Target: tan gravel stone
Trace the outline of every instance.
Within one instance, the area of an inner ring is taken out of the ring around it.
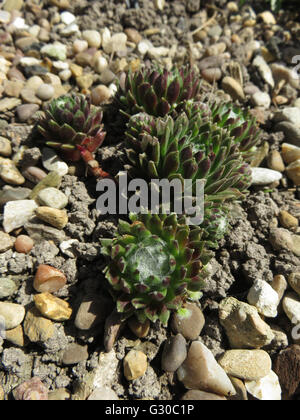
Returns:
[[[36,308],[32,307],[34,308],[29,309],[26,315],[23,326],[24,326],[24,332],[31,342],[44,342],[53,337],[55,332],[55,328],[53,322],[41,316],[40,312]]]
[[[62,229],[67,225],[68,221],[68,216],[66,211],[64,210],[55,209],[50,207],[44,206],[40,206],[42,207],[37,208],[35,212],[36,216],[40,219],[54,227],[61,230]]]
[[[34,296],[35,305],[42,315],[54,321],[65,321],[70,318],[72,314],[72,310],[67,302],[54,296],[49,293],[42,293]]]
[[[137,379],[145,374],[146,371],[148,366],[147,360],[147,356],[142,352],[141,351],[131,350],[126,356],[124,360],[124,374],[127,380],[131,381]]]

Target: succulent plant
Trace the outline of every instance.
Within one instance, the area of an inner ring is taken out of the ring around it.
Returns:
[[[211,252],[205,249],[205,241],[201,240],[202,230],[197,227],[190,228],[186,224],[186,220],[184,216],[179,217],[174,214],[166,215],[153,215],[149,214],[130,215],[132,224],[123,221],[119,221],[119,235],[114,239],[105,239],[101,241],[103,254],[109,256],[111,260],[104,272],[117,301],[117,309],[125,318],[135,314],[140,321],[145,322],[146,318],[154,322],[159,318],[166,326],[171,311],[178,311],[183,317],[186,313],[184,305],[187,300],[198,300],[201,296],[200,290],[204,285],[205,267],[211,257]]]
[[[175,68],[170,71],[158,68],[145,68],[135,73],[131,72],[127,73],[124,85],[120,84],[119,89],[115,97],[115,104],[128,118],[132,115],[142,112],[145,112],[152,116],[163,117],[181,106],[187,101],[196,98],[200,89],[200,80],[196,71],[187,66],[179,70]]]
[[[61,150],[64,156],[67,160],[76,161],[83,159],[93,174],[98,177],[105,177],[109,175],[101,170],[97,161],[94,160],[93,154],[102,144],[105,138],[106,134],[103,130],[102,119],[102,112],[96,108],[92,108],[90,97],[86,97],[82,95],[71,94],[73,95],[65,95],[51,101],[45,111],[45,117],[39,122],[37,127],[40,133],[46,140],[46,145],[53,148]]]
[[[127,155],[132,166],[127,167],[131,176],[143,175],[146,180],[157,179],[192,179],[194,185],[197,179],[206,179],[205,192],[206,202],[223,202],[227,200],[242,197],[251,183],[251,171],[248,164],[244,160],[240,148],[241,142],[232,136],[232,132],[212,122],[210,117],[203,117],[199,111],[191,119],[183,111],[175,121],[169,116],[162,118],[155,118],[143,113],[137,114],[130,119],[126,135]]]

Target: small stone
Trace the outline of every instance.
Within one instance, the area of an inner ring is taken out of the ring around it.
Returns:
[[[230,297],[223,300],[219,306],[219,316],[221,325],[225,328],[226,333],[230,343],[231,348],[235,349],[254,348],[258,349],[270,344],[274,338],[271,328],[260,317],[256,308],[243,302],[241,302],[234,298]]]
[[[96,327],[100,324],[104,322],[111,308],[111,302],[101,297],[97,298],[93,297],[86,297],[80,305],[76,315],[74,323],[77,328],[83,331],[88,331]]]
[[[205,392],[198,390],[191,390],[187,392],[186,392],[181,399],[182,400],[187,401],[192,400],[197,401],[195,400],[206,401],[214,401],[212,400],[219,401],[226,401],[226,398],[215,394]]]
[[[77,65],[78,65],[84,68],[85,67],[92,67],[94,63],[95,59],[95,49],[93,48],[94,49],[89,49],[85,51],[78,53],[75,58]],[[77,77],[80,77],[88,74],[90,73],[86,73],[81,75]]]
[[[132,42],[137,45],[142,39],[142,37],[138,31],[134,28],[126,28],[124,31],[127,36],[129,42]]]
[[[288,286],[287,282],[284,276],[282,275],[275,275],[273,281],[271,284],[271,285],[273,288],[277,293],[279,298],[279,303],[283,297],[286,290]]]
[[[300,302],[299,297],[297,294],[293,293],[287,293],[283,300],[283,309],[285,313],[290,320],[293,325],[299,325],[300,323]]]
[[[264,401],[276,401],[281,400],[281,387],[277,376],[272,370],[267,376],[257,381],[245,381],[245,385],[248,393],[259,400]]]
[[[7,96],[14,97],[18,98],[24,86],[24,82],[19,80],[16,80],[12,81],[6,81],[4,87],[4,92]]]
[[[264,316],[268,317],[273,318],[277,317],[277,308],[279,299],[278,295],[274,289],[266,281],[260,280],[256,280],[250,290],[247,297],[249,304],[255,306],[258,310],[258,312]]]
[[[51,99],[54,95],[55,91],[53,87],[53,86],[43,83],[45,84],[40,85],[37,91],[36,92],[36,96],[43,101],[47,101]]]
[[[111,97],[111,93],[108,87],[104,85],[99,85],[92,90],[91,95],[92,104],[96,106],[98,106],[104,103],[108,103]]]
[[[40,312],[34,307],[28,310],[23,324],[24,332],[31,342],[36,343],[41,342],[45,342],[54,336],[55,332],[55,328],[53,322],[41,316]]]
[[[300,237],[297,235],[292,234],[289,230],[282,228],[275,228],[270,231],[270,239],[269,237],[270,242],[275,250],[280,250],[284,249],[287,250],[292,251],[295,255],[300,256]]]
[[[2,253],[8,251],[8,250],[13,248],[14,244],[14,240],[11,236],[4,232],[0,231],[0,253]]]
[[[261,18],[265,24],[270,25],[276,25],[276,20],[273,14],[269,11],[264,11],[264,12],[259,14],[258,17],[259,18]]]
[[[232,384],[226,373],[216,361],[212,353],[205,345],[198,341],[193,341],[188,352],[187,358],[177,372],[178,379],[182,382],[187,389],[199,390],[224,396],[230,396],[236,393]]]
[[[251,99],[254,106],[256,106],[261,107],[265,109],[269,109],[271,105],[271,99],[268,93],[264,92],[257,92],[253,94]]]
[[[70,392],[66,389],[64,388],[60,388],[48,393],[48,400],[51,401],[69,400],[71,396]]]
[[[296,127],[300,127],[300,109],[297,107],[287,107],[279,111],[277,111],[274,117],[274,121],[278,123],[279,122],[288,122],[296,126]]]
[[[22,89],[21,94],[20,94],[23,101],[24,102],[30,104],[42,105],[42,101],[36,96],[34,91],[26,87]]]
[[[251,167],[259,167],[264,160],[268,155],[270,147],[268,142],[264,142],[262,146],[258,147],[253,153],[253,156],[251,162]]]
[[[218,68],[208,68],[210,69],[205,69],[201,71],[201,74],[204,79],[208,82],[210,83],[214,83],[220,80],[222,76],[222,73],[220,69]]]
[[[7,138],[0,136],[0,155],[7,157],[11,156],[12,152],[11,143]]]
[[[243,381],[237,378],[233,377],[229,375],[229,377],[236,391],[236,395],[232,397],[230,397],[230,400],[241,401],[246,401],[248,400],[247,391]]]
[[[8,24],[10,22],[11,18],[11,13],[9,11],[1,10],[0,11],[0,23]]]
[[[61,182],[61,176],[56,172],[54,171],[49,173],[46,177],[35,186],[30,195],[31,200],[32,199],[36,199],[39,193],[44,189],[50,187],[54,187],[52,188],[59,187],[59,186]]]
[[[69,0],[50,0],[50,4],[51,4],[58,7],[60,9],[68,9],[70,8],[70,4]]]
[[[127,380],[131,381],[139,378],[143,376],[148,368],[147,357],[143,352],[134,350],[131,350],[126,356],[124,359],[124,374]]]
[[[10,201],[14,201],[23,200],[28,198],[31,192],[31,190],[27,188],[24,188],[21,187],[17,188],[10,188],[1,192],[0,195],[0,206],[2,206],[6,204],[6,203]]]
[[[13,395],[16,401],[17,400],[21,400],[25,401],[48,400],[48,390],[42,382],[39,377],[34,377],[28,381],[24,382],[16,388],[13,391]]]
[[[279,172],[284,172],[285,170],[285,166],[282,158],[280,153],[276,150],[272,150],[274,151],[271,151],[268,157],[268,167],[272,170]]]
[[[42,315],[51,320],[56,321],[64,321],[69,320],[72,314],[72,310],[67,302],[54,296],[49,293],[42,293],[34,296],[35,305]]]
[[[300,186],[300,159],[298,159],[290,164],[286,169],[287,175],[294,183],[296,186]]]
[[[77,364],[88,359],[89,355],[88,354],[88,346],[86,345],[83,346],[76,343],[71,343],[65,351],[62,358],[62,363],[65,365],[72,365]]]
[[[56,60],[63,61],[65,61],[67,57],[67,46],[59,42],[55,42],[54,44],[48,44],[41,48],[41,54],[43,54],[47,56]]]
[[[76,250],[79,244],[79,241],[76,239],[72,239],[70,240],[64,241],[59,244],[59,247],[62,253],[71,258],[75,258],[77,257],[77,253]]]
[[[147,337],[148,334],[150,329],[150,324],[149,320],[147,320],[143,323],[139,322],[136,317],[131,317],[128,322],[128,325],[131,330],[136,336],[140,338],[144,338]]]
[[[109,65],[107,59],[105,57],[101,56],[95,59],[93,67],[96,72],[100,74],[106,70],[107,70]]]
[[[273,371],[278,375],[279,379],[282,389],[283,394],[286,399],[290,399],[296,392],[299,386],[300,382],[300,345],[293,345],[288,348],[280,352],[274,362]]]
[[[242,86],[239,84],[240,83],[231,77],[227,76],[222,80],[222,89],[231,96],[233,100],[237,100],[242,101],[246,98],[245,97]]]
[[[60,34],[64,37],[68,37],[74,35],[79,34],[79,26],[75,23],[73,23],[65,27],[60,30]]]
[[[16,108],[16,114],[18,118],[18,120],[22,123],[29,121],[33,116],[39,109],[39,105],[37,104],[23,104],[25,105],[21,105]]]
[[[8,277],[0,277],[0,299],[3,299],[12,296],[17,290],[18,289],[16,283]]]
[[[177,334],[177,335],[169,338],[165,343],[163,352],[162,357],[162,369],[167,372],[175,372],[182,364],[185,360],[187,356],[187,347],[186,349],[187,344],[185,338],[181,334]]]
[[[219,55],[225,52],[227,48],[227,46],[225,42],[220,42],[215,44],[214,44],[210,46],[206,49],[206,53],[204,53],[208,56],[214,56]]]
[[[205,319],[203,313],[195,304],[189,303],[184,307],[189,311],[189,315],[183,318],[178,314],[175,313],[172,318],[171,325],[172,330],[177,334],[179,333],[183,335],[187,340],[196,340],[199,336],[205,324]]]
[[[22,171],[22,175],[27,179],[32,182],[32,183],[37,184],[44,179],[47,175],[47,173],[39,168],[38,167],[30,166],[28,167]]]
[[[119,400],[118,395],[112,389],[108,388],[96,388],[88,398],[88,400],[104,400],[108,401]]]
[[[20,253],[28,254],[32,249],[34,245],[34,242],[29,236],[25,235],[21,235],[17,237],[17,238],[14,245],[16,251]]]
[[[282,226],[287,229],[294,229],[298,227],[299,226],[299,222],[297,218],[296,218],[286,211],[285,212],[284,210],[279,213],[279,219]]]
[[[283,143],[282,146],[282,150],[281,154],[285,163],[288,164],[290,164],[300,159],[300,147],[295,146],[287,143]]]
[[[252,174],[252,185],[262,186],[272,184],[272,183],[280,181],[282,179],[282,175],[280,172],[265,168],[251,168]]]
[[[275,86],[274,78],[273,77],[272,72],[269,66],[262,56],[258,55],[257,55],[253,61],[253,65],[258,71],[263,80],[272,88],[276,87]]]
[[[86,73],[88,74],[83,74],[83,75],[76,78],[76,82],[79,88],[87,90],[93,85],[94,78],[93,80],[93,75],[90,73]]]
[[[66,175],[68,172],[68,165],[59,158],[53,149],[52,149],[45,147],[42,151],[42,161],[44,168],[48,170],[49,171],[53,171],[62,176]]]
[[[16,185],[21,185],[26,181],[15,165],[14,162],[9,159],[5,159],[0,157],[0,176],[3,181],[9,184]]]
[[[70,63],[70,69],[73,76],[74,77],[76,78],[81,76],[83,72],[83,68],[80,66],[74,63]]]
[[[34,216],[34,210],[38,207],[35,201],[31,200],[19,200],[17,201],[9,201],[5,206],[4,210],[4,214],[3,227],[6,233],[10,233],[15,229],[22,227]]]
[[[45,293],[52,293],[56,292],[66,285],[67,280],[64,274],[59,270],[51,266],[47,265],[41,264],[38,268],[35,276],[33,285],[34,289],[38,292]]]
[[[266,351],[260,350],[231,350],[225,352],[218,361],[220,365],[228,375],[239,378],[243,380],[255,381],[261,379],[269,374],[271,370],[272,366],[272,362],[270,357]]]
[[[65,70],[63,70],[59,72],[59,76],[60,78],[63,82],[67,82],[72,76],[72,74],[71,70],[67,69]]]
[[[24,335],[22,326],[20,325],[15,328],[7,331],[6,331],[5,335],[5,339],[9,342],[16,346],[20,347],[24,347],[25,343]]]
[[[82,38],[86,41],[87,41],[89,47],[94,47],[98,49],[101,45],[101,36],[99,32],[95,30],[86,30],[82,32]]]
[[[289,284],[296,293],[300,296],[300,273],[298,272],[293,272],[295,273],[291,273],[288,279]]]
[[[68,202],[68,197],[63,193],[57,189],[52,187],[49,187],[44,189],[40,191],[37,197],[37,200],[40,205],[60,210],[65,208],[67,206]]]
[[[68,221],[68,216],[66,211],[44,206],[40,207],[38,207],[35,211],[36,216],[40,219],[54,227],[61,230],[62,229],[67,225]]]
[[[60,16],[62,23],[66,24],[64,25],[69,25],[74,22],[75,22],[76,18],[73,14],[67,11],[65,11],[61,13]]]
[[[85,51],[88,47],[89,46],[87,41],[83,40],[80,40],[78,39],[74,41],[73,46],[73,50],[75,54]]]
[[[101,74],[100,77],[100,81],[105,85],[109,85],[116,77],[114,73],[109,69],[105,69]]]
[[[30,237],[34,240],[36,244],[46,241],[50,241],[57,245],[66,240],[65,232],[46,225],[38,223],[36,219],[31,222],[25,223],[24,227]]]
[[[3,326],[1,321],[1,327],[5,327],[5,330],[10,330],[15,328],[22,323],[23,320],[25,315],[25,308],[21,305],[13,303],[7,302],[0,302],[0,319],[4,321],[4,325]]]

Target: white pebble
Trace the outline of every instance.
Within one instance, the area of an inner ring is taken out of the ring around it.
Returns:
[[[75,34],[79,33],[79,26],[77,24],[73,23],[63,28],[60,32],[60,34],[67,37]]]
[[[148,51],[152,48],[153,48],[153,44],[149,41],[147,40],[144,40],[140,41],[137,48],[140,55],[142,56],[146,55]]]
[[[281,396],[282,392],[278,377],[272,370],[267,376],[257,381],[245,381],[245,385],[248,392],[253,396],[259,400],[264,401],[276,401],[281,400]]]
[[[99,56],[95,61],[94,65],[94,69],[96,72],[101,74],[102,72],[108,68],[108,62],[106,58],[102,56]]]
[[[76,18],[73,14],[67,11],[65,11],[60,14],[61,19],[62,23],[66,24],[64,25],[69,25],[75,22]]]
[[[67,69],[65,70],[63,70],[59,72],[59,76],[61,80],[65,82],[69,80],[71,78],[72,74],[71,70]]]
[[[252,185],[262,186],[271,184],[274,182],[281,180],[283,175],[280,172],[265,168],[251,168],[252,172]]]
[[[43,83],[44,84],[40,85],[36,92],[36,96],[40,99],[44,101],[50,100],[53,96],[55,92],[55,91],[52,85]]]
[[[89,47],[93,47],[98,48],[101,46],[101,36],[99,32],[95,30],[86,30],[82,32],[82,38],[86,41],[87,41]]]
[[[44,168],[48,170],[49,171],[53,171],[57,172],[60,176],[63,176],[67,174],[69,169],[67,164],[60,159],[59,158],[53,149],[47,148],[43,148],[42,153],[42,161]]]
[[[11,13],[7,11],[0,10],[0,23],[8,24],[10,21],[11,17]]]
[[[296,293],[289,293],[284,297],[283,302],[283,309],[285,313],[292,323],[294,325],[299,325],[300,323],[300,302]]]
[[[34,211],[39,207],[34,200],[19,200],[17,201],[11,201],[6,204],[4,210],[4,214],[3,227],[6,233],[10,233],[15,229],[24,226],[30,219],[34,215]]]
[[[79,53],[85,51],[88,47],[88,42],[85,40],[80,40],[78,39],[74,41],[73,46],[73,50],[75,53]]]
[[[256,280],[249,292],[247,299],[249,303],[257,308],[259,313],[267,317],[274,318],[277,316],[277,309],[279,301],[279,297],[277,293],[266,281],[260,280]]]

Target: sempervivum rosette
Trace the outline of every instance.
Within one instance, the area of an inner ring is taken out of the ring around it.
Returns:
[[[158,68],[144,68],[136,73],[128,72],[124,84],[120,84],[118,91],[116,94],[114,104],[128,117],[141,112],[145,112],[153,116],[158,116],[162,117],[177,109],[187,101],[196,98],[200,89],[200,83],[199,76],[194,69],[187,66],[180,69],[175,68],[170,71]]]
[[[106,134],[103,130],[102,119],[102,112],[98,109],[92,107],[90,97],[86,97],[82,95],[71,94],[73,95],[65,95],[51,101],[45,111],[45,117],[39,121],[37,128],[46,141],[46,145],[62,151],[64,156],[67,160],[76,161],[82,158],[86,162],[92,173],[96,176],[108,176],[99,167],[92,154],[101,146],[105,138]]]
[[[183,317],[185,313],[184,305],[187,300],[198,300],[201,296],[200,290],[204,286],[205,268],[211,257],[211,253],[205,249],[205,242],[201,240],[202,231],[198,228],[189,229],[184,216],[178,217],[174,214],[162,215],[143,214],[131,216],[132,224],[120,220],[119,229],[119,235],[114,239],[105,239],[101,241],[103,254],[109,256],[111,261],[105,270],[106,277],[110,285],[111,290],[117,302],[117,310],[126,318],[134,314],[142,322],[148,319],[154,322],[159,319],[166,325],[171,311],[180,312]]]

